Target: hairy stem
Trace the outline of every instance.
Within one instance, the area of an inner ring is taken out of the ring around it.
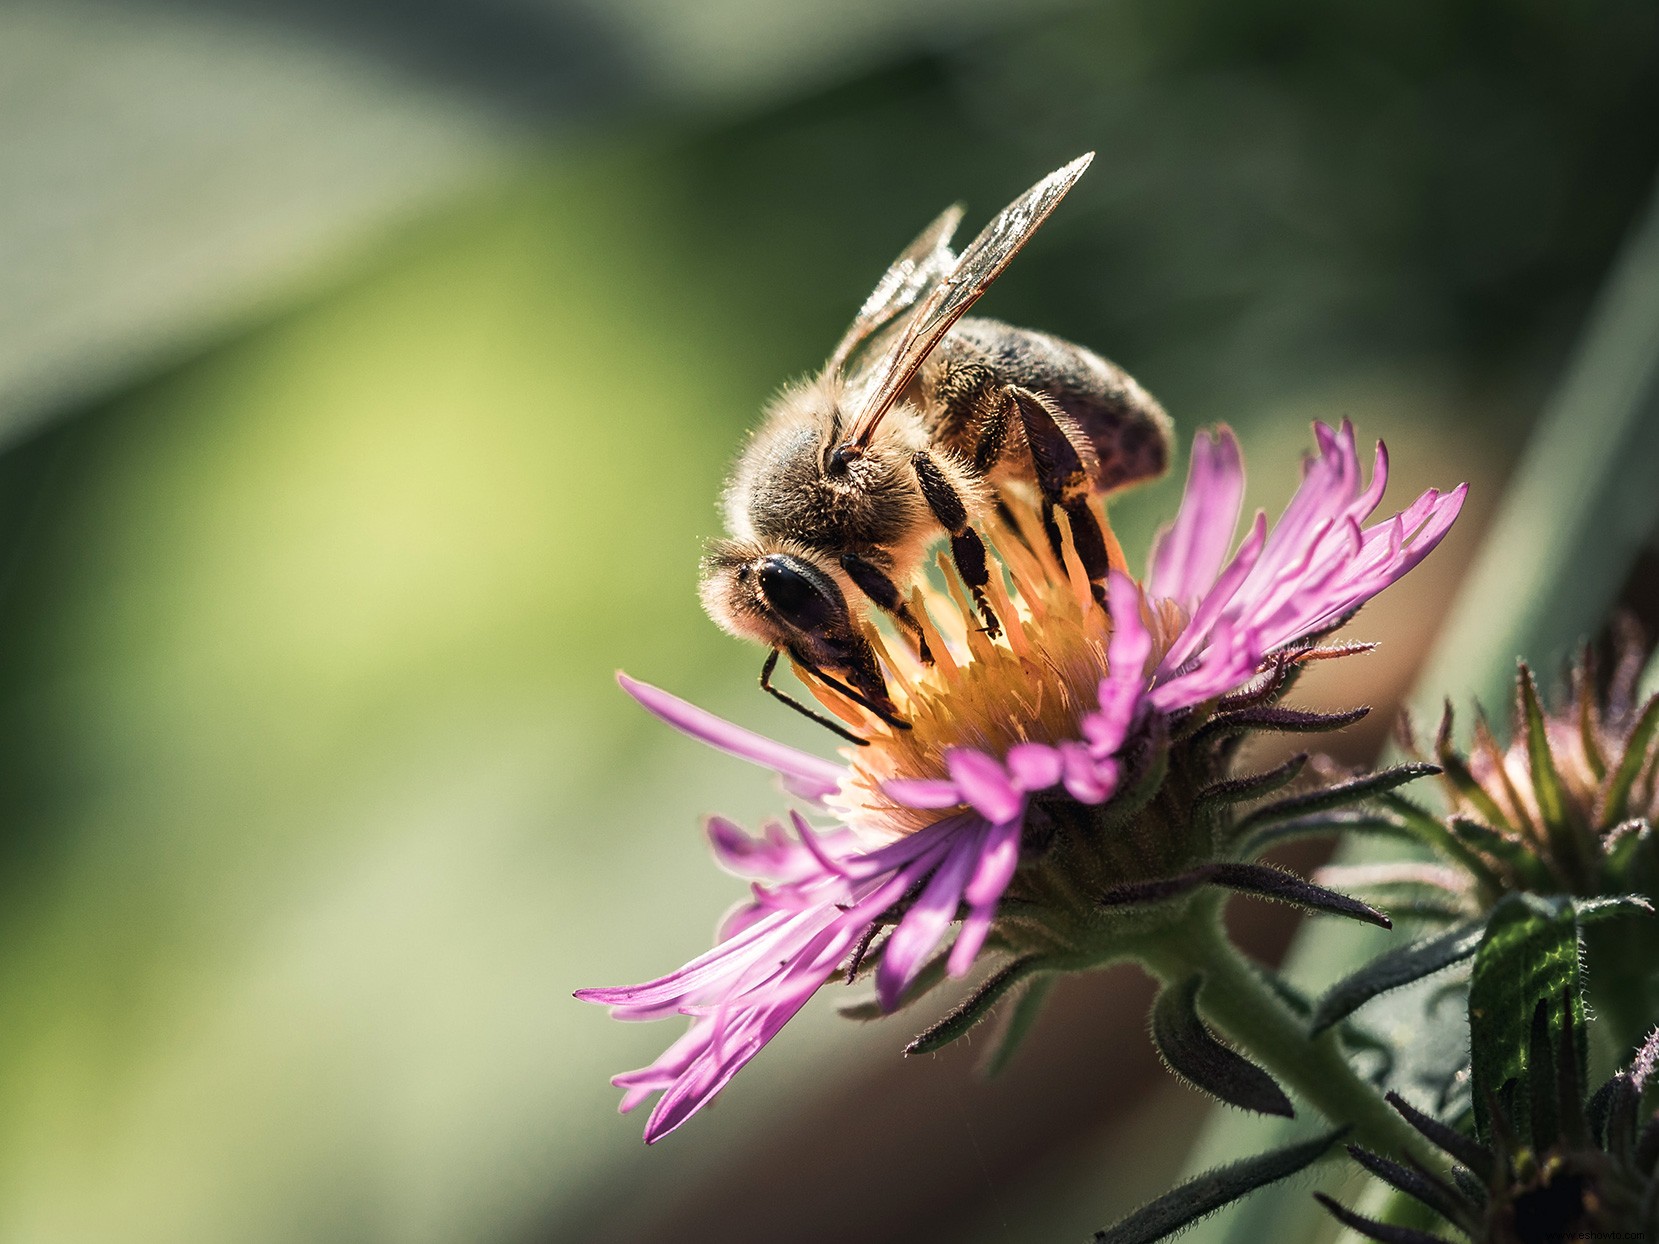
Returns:
[[[1255,968],[1227,939],[1219,918],[1220,898],[1196,903],[1190,918],[1135,947],[1136,956],[1160,979],[1171,985],[1202,972],[1205,981],[1198,1000],[1201,1013],[1237,1045],[1240,1052],[1260,1064],[1333,1123],[1352,1127],[1351,1139],[1367,1148],[1398,1158],[1409,1156],[1433,1170],[1445,1166],[1445,1159],[1386,1103],[1381,1093],[1357,1074],[1345,1058],[1335,1030],[1310,1039],[1306,1020],[1292,1011]]]

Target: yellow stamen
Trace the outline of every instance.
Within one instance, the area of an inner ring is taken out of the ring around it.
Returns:
[[[996,640],[987,635],[977,607],[946,557],[940,559],[943,589],[928,580],[914,586],[909,600],[935,659],[930,667],[919,663],[906,638],[870,630],[869,637],[888,672],[888,692],[909,729],[893,728],[820,685],[813,687],[820,701],[855,728],[868,745],[843,749],[849,773],[832,801],[850,823],[880,838],[911,832],[937,820],[942,813],[897,806],[881,789],[885,782],[901,778],[948,777],[945,753],[966,746],[999,758],[1020,741],[1056,743],[1078,739],[1081,716],[1097,708],[1099,682],[1106,672],[1111,618],[1096,602],[1072,542],[1069,524],[1057,519],[1062,551],[1056,558],[1034,510],[1016,503],[1013,528],[998,522],[986,523],[986,541],[995,561],[986,593],[1003,629]]]

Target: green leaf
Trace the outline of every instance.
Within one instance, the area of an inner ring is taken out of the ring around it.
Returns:
[[[1094,1233],[1095,1244],[1148,1244],[1168,1237],[1252,1191],[1294,1175],[1320,1159],[1343,1133],[1338,1131],[1209,1170],[1130,1214],[1116,1225]]]
[[[1525,1080],[1534,1008],[1540,998],[1570,998],[1574,1026],[1582,1033],[1585,1022],[1579,976],[1579,921],[1572,899],[1517,893],[1506,897],[1495,907],[1476,955],[1469,1000],[1473,1100],[1477,1135],[1486,1140],[1493,1130],[1490,1106],[1507,1082]],[[1527,1134],[1530,1119],[1514,1118],[1509,1121],[1521,1135]],[[1513,1105],[1517,1112],[1530,1109],[1525,1094],[1518,1094]],[[1584,1049],[1580,1044],[1580,1074],[1582,1079]]]
[[[1654,915],[1654,904],[1643,894],[1627,894],[1574,900],[1575,911],[1581,925],[1588,925],[1598,923],[1609,918],[1625,915]]]
[[[1157,1049],[1175,1075],[1202,1091],[1228,1103],[1256,1113],[1293,1117],[1295,1112],[1288,1098],[1268,1073],[1216,1039],[1199,1017],[1196,1002],[1202,982],[1202,975],[1194,975],[1179,983],[1167,986],[1159,995],[1152,1012],[1151,1031]]]
[[[1480,946],[1485,924],[1485,918],[1463,924],[1438,935],[1387,951],[1336,984],[1320,998],[1310,1026],[1310,1035],[1317,1036],[1351,1014],[1360,1006],[1381,994],[1413,982],[1474,955]]]

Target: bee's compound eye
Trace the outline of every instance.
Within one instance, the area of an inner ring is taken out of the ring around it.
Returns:
[[[782,555],[773,555],[760,560],[757,569],[759,587],[767,602],[782,620],[801,630],[815,630],[840,617],[845,612],[838,599],[839,591],[832,580],[800,560]]]

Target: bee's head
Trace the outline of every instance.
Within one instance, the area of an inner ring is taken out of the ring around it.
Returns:
[[[789,652],[795,659],[841,679],[884,711],[894,711],[872,648],[848,606],[838,572],[827,559],[804,548],[756,541],[721,540],[711,543],[703,559],[700,592],[705,611],[728,633]]]

